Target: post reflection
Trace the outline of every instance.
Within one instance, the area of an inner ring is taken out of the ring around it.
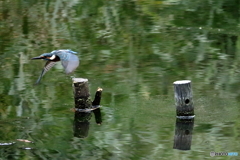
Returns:
[[[182,119],[176,118],[176,124],[175,129],[174,142],[173,149],[186,150],[190,150],[191,148],[192,134],[194,122],[194,118],[190,119]]]

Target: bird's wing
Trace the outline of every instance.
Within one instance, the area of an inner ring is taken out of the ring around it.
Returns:
[[[39,77],[37,81],[36,82],[37,85],[41,80],[41,79],[45,73],[53,67],[56,63],[57,62],[51,61],[47,61],[42,71],[42,72]]]
[[[61,61],[63,67],[64,67],[66,75],[67,74],[71,73],[78,67],[79,63],[79,59],[78,56],[74,55],[75,54],[71,54],[68,61],[64,60]]]

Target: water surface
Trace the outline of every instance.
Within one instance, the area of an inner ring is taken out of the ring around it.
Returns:
[[[239,102],[240,98],[239,85],[239,43],[238,39],[239,31],[239,6],[237,2],[224,0],[212,1],[204,0],[200,2],[172,0],[162,1],[101,1],[97,0],[89,1],[76,0],[72,1],[58,0],[51,1],[47,0],[35,1],[0,1],[0,138],[0,159],[86,159],[90,160],[103,159],[190,159],[210,159],[210,151],[221,152],[239,152]],[[71,110],[74,106],[71,77],[63,73],[61,63],[55,67],[44,76],[40,85],[34,85],[44,65],[44,61],[30,61],[31,58],[56,49],[71,49],[78,52],[81,63],[74,76],[88,79],[90,91],[93,99],[97,87],[102,87],[103,91],[101,103],[102,125],[97,125],[93,115],[90,121],[87,137],[81,138],[74,136],[73,123],[75,114]],[[195,115],[192,139],[191,149],[186,151],[173,149],[176,121],[176,114],[173,89],[173,81],[185,79],[191,80],[194,97]],[[218,156],[213,159],[237,159],[238,157],[222,157]]]

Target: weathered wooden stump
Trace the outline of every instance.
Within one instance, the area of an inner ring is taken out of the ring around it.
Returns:
[[[74,127],[74,136],[81,138],[83,138],[87,137],[89,128],[89,121],[91,118],[91,112],[93,111],[95,118],[97,124],[100,125],[102,122],[101,114],[100,109],[100,105],[102,90],[102,88],[98,88],[96,92],[95,97],[93,102],[91,102],[89,90],[88,85],[88,81],[87,79],[79,78],[73,78],[73,87],[74,95],[75,107],[74,112],[75,110]]]
[[[189,150],[191,149],[192,135],[193,128],[194,122],[194,118],[192,119],[178,119],[177,117],[176,122],[175,131],[174,140],[173,149],[185,150]]]
[[[78,78],[73,78],[73,86],[75,105],[75,110],[74,125],[73,127],[74,131],[74,135],[75,137],[84,138],[88,136],[89,126],[89,121],[91,118],[91,112],[87,112],[87,109],[91,108],[92,104],[90,99],[90,95],[88,85],[88,79]]]
[[[95,120],[98,125],[100,125],[102,122],[100,107],[99,105],[100,105],[102,90],[102,88],[98,88],[95,94],[95,97],[93,102],[92,103],[92,107],[94,108],[93,112],[95,117]]]
[[[180,81],[176,81],[172,84],[174,84],[174,93],[177,117],[178,118],[186,119],[193,118],[194,116],[193,98],[191,86],[191,81],[189,80],[182,80]]]
[[[73,87],[75,103],[75,108],[80,109],[82,109],[91,108],[92,104],[90,99],[90,95],[88,85],[88,79],[80,78],[75,78],[71,79],[73,80]]]

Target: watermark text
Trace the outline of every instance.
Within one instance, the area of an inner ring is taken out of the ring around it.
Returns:
[[[210,151],[210,155],[211,157],[218,156],[238,156],[238,152],[216,152],[212,151],[211,153]]]

